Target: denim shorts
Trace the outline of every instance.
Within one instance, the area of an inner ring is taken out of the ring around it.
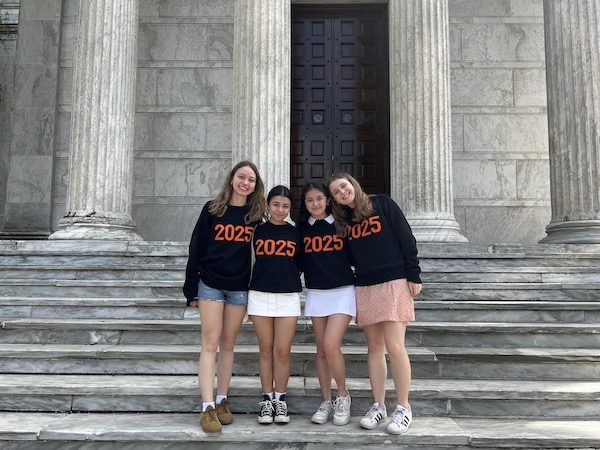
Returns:
[[[227,305],[246,306],[248,302],[248,291],[236,291],[217,289],[209,287],[200,279],[198,286],[198,299],[223,302]]]

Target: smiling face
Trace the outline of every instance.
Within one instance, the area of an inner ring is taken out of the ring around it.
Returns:
[[[271,198],[268,204],[268,208],[270,217],[270,221],[271,223],[279,225],[284,223],[284,219],[289,215],[291,208],[291,200],[284,196],[276,195]]]
[[[247,196],[251,194],[254,190],[256,186],[256,182],[257,178],[256,174],[252,168],[248,166],[243,166],[236,171],[233,176],[231,183],[233,190],[233,196],[238,196],[238,199],[243,199],[244,203]]]
[[[310,189],[306,194],[304,200],[306,208],[311,215],[315,219],[324,219],[327,215],[326,209],[329,202],[326,195],[318,189]]]
[[[335,201],[341,205],[348,206],[353,209],[356,207],[355,198],[356,193],[353,185],[345,178],[341,178],[332,181],[329,185],[330,192]]]

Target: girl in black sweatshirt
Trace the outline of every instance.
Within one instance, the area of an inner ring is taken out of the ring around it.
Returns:
[[[227,397],[233,366],[235,340],[246,312],[248,284],[250,279],[251,251],[250,244],[254,226],[262,220],[265,214],[264,186],[255,165],[247,160],[237,164],[231,171],[217,197],[205,205],[198,220],[190,242],[186,276],[183,290],[188,306],[199,308],[202,326],[202,345],[199,362],[198,380],[203,404],[200,420],[204,432],[220,432],[223,424],[232,424],[233,417],[229,408]],[[213,396],[215,369],[217,373],[217,392],[216,403]],[[217,348],[219,352],[219,361],[215,364]]]
[[[253,266],[248,299],[248,314],[254,325],[259,345],[259,372],[264,399],[259,403],[260,409],[258,420],[259,424],[282,423],[290,422],[285,398],[290,372],[290,357],[292,341],[295,333],[297,319],[301,312],[299,293],[302,289],[300,278],[301,241],[299,229],[284,220],[289,216],[292,201],[290,190],[283,186],[277,186],[269,192],[267,197],[269,220],[257,226],[253,238],[253,247],[255,262]]]
[[[336,230],[333,216],[330,211],[330,193],[326,186],[321,183],[307,183],[303,188],[298,221],[303,240],[304,256],[304,276],[307,289],[305,309],[305,316],[311,317],[314,329],[317,352],[317,370],[323,401],[311,419],[313,423],[324,424],[332,417],[334,425],[346,425],[350,419],[351,398],[346,386],[345,360],[340,348],[343,337],[351,319],[356,315],[356,304],[354,282],[347,239],[341,236]],[[332,402],[332,376],[335,380],[338,394],[336,400]]]
[[[357,324],[363,326],[368,346],[368,371],[375,402],[359,424],[364,428],[373,429],[387,417],[385,402],[385,383],[387,376],[385,353],[387,348],[397,397],[397,404],[386,430],[391,434],[402,434],[407,431],[412,419],[412,413],[408,400],[411,376],[410,362],[404,343],[407,322],[414,321],[413,297],[421,291],[420,269],[417,254],[416,240],[404,215],[396,203],[386,195],[367,196],[356,179],[346,173],[338,173],[331,176],[328,186],[334,200],[333,209],[337,230],[348,238],[356,275]]]

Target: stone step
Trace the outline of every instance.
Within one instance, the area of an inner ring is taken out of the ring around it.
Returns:
[[[201,325],[198,319],[147,319],[143,320],[127,319],[76,319],[17,318],[1,320],[0,339],[3,343],[40,344],[46,343],[81,344],[178,344],[199,345],[201,341]],[[413,322],[408,326],[406,340],[408,344],[424,346],[491,347],[504,346],[584,348],[600,347],[600,323],[517,323],[495,322]],[[296,343],[312,343],[315,339],[309,319],[302,319],[298,321],[295,339]],[[345,335],[345,343],[365,344],[364,336],[360,327],[351,323]],[[238,343],[257,343],[252,323],[244,323],[238,336]]]
[[[572,380],[587,381],[600,379],[600,354],[596,347],[576,349],[570,348],[495,348],[407,347],[411,361],[413,378],[527,380]],[[83,374],[158,375],[197,374],[197,363],[200,347],[195,345],[123,345],[9,344],[1,343],[0,348],[0,373],[11,374]],[[314,345],[296,344],[292,346],[291,371],[292,376],[314,377],[316,373]],[[258,349],[256,345],[236,345],[234,372],[235,376],[258,376]],[[367,348],[361,345],[345,345],[342,350],[346,358],[346,371],[348,376],[367,378]]]
[[[179,298],[77,297],[0,297],[0,318],[36,318],[57,319],[61,318],[104,319],[177,319],[198,317],[197,311],[186,307],[183,297]],[[509,301],[435,301],[417,300],[415,304],[416,319],[420,322],[501,322],[520,323],[524,322],[565,323],[600,323],[600,302]]]
[[[0,411],[58,412],[200,412],[201,404],[196,376],[143,376],[19,375],[0,375]],[[577,418],[600,420],[600,381],[542,381],[415,379],[411,385],[410,398],[413,411],[420,416],[478,417]],[[306,415],[314,413],[322,399],[318,379],[312,377],[291,377],[287,388],[287,401],[290,413]],[[232,412],[237,413],[257,413],[261,389],[259,377],[234,376],[229,393]],[[371,406],[372,396],[368,379],[360,378],[347,378],[347,386],[352,396],[352,415],[361,415]],[[393,382],[388,378],[387,391],[393,394]],[[393,410],[395,404],[390,400],[388,409]]]
[[[343,449],[359,448],[364,449],[396,448],[401,449],[476,449],[485,450],[502,448],[573,449],[585,449],[600,448],[600,420],[558,420],[554,418],[539,420],[483,418],[422,417],[415,415],[408,433],[400,436],[386,434],[384,423],[374,430],[363,430],[358,426],[359,417],[353,417],[348,425],[339,428],[330,423],[319,425],[312,424],[308,415],[293,416],[290,423],[284,426],[273,425],[269,426],[259,425],[254,415],[236,415],[233,424],[226,426],[221,434],[206,434],[200,428],[197,414],[118,414],[24,413],[0,412],[0,443],[7,449],[20,448],[54,450],[73,448],[80,450],[97,450],[102,448],[141,449],[166,449],[175,450],[197,448],[215,450],[224,448],[251,450],[291,448],[301,450],[332,448]]]

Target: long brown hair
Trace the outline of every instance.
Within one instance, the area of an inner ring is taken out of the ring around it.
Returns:
[[[253,170],[256,176],[256,182],[254,191],[248,195],[246,202],[250,207],[249,213],[245,216],[245,222],[248,224],[252,222],[259,222],[265,217],[266,209],[266,204],[264,194],[264,185],[257,168],[251,161],[242,161],[235,165],[224,182],[220,191],[209,207],[209,212],[218,217],[222,217],[226,211],[230,200],[233,194],[233,190],[232,181],[237,171],[244,167],[248,167]]]
[[[339,173],[334,173],[330,178],[326,187],[330,188],[331,183],[336,180],[345,179],[353,186],[355,193],[355,200],[356,206],[353,210],[352,221],[357,222],[369,217],[374,212],[374,208],[369,196],[365,193],[357,180],[349,174],[341,172]],[[335,199],[333,195],[331,197],[332,212],[335,219],[335,226],[338,233],[344,236],[347,234],[348,218],[342,206]]]

